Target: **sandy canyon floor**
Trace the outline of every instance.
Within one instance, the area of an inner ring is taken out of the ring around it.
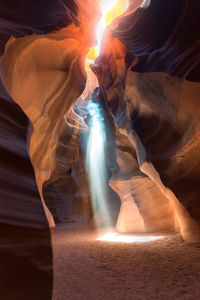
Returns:
[[[101,241],[96,239],[103,234],[87,229],[71,229],[66,225],[60,225],[56,229],[53,235],[54,263],[54,291],[53,300],[144,300],[152,300],[156,299],[167,300],[196,300],[200,299],[200,248],[187,245],[182,240],[179,234],[173,235],[168,235],[161,239],[145,243],[135,242],[130,243]]]

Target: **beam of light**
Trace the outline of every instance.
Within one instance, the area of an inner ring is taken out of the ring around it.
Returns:
[[[143,235],[139,236],[133,235],[123,235],[113,232],[109,233],[108,233],[98,238],[97,239],[97,240],[102,241],[115,242],[130,243],[137,242],[141,242],[141,243],[154,241],[163,238],[163,236],[157,236]]]
[[[92,203],[94,215],[98,213],[100,219],[105,227],[110,227],[111,221],[109,210],[107,204],[107,178],[106,167],[105,150],[106,138],[105,134],[104,121],[102,117],[100,108],[99,104],[93,102],[89,102],[88,108],[88,112],[90,116],[91,121],[90,125],[90,129],[87,147],[86,158],[86,166],[89,180]],[[86,70],[89,69],[89,64],[94,63],[94,61],[100,53],[100,46],[103,34],[105,29],[115,18],[123,13],[127,8],[130,0],[101,0],[101,10],[102,16],[98,25],[97,30],[97,46],[90,49],[89,53],[86,57],[86,61],[85,66]],[[96,86],[95,84],[94,90]]]
[[[105,149],[106,139],[104,125],[104,121],[101,112],[99,104],[93,102],[89,102],[88,107],[88,112],[91,118],[90,125],[90,129],[86,157],[86,166],[89,179],[91,196],[94,215],[97,213],[104,226],[109,227],[110,225],[110,219],[109,210],[107,206],[107,175],[106,168]]]
[[[86,69],[89,68],[89,64],[94,63],[95,59],[96,59],[100,52],[100,47],[103,34],[106,27],[107,26],[111,24],[114,19],[126,11],[129,5],[129,0],[101,0],[101,11],[102,15],[97,28],[97,46],[91,48],[86,57],[86,63],[85,65]]]
[[[97,29],[97,56],[99,55],[100,51],[100,46],[103,34],[104,31],[106,27],[109,23],[108,20],[106,23],[106,17],[108,13],[115,4],[116,4],[117,0],[101,0],[101,8],[102,16],[99,22]]]
[[[144,0],[142,4],[141,5],[142,8],[147,8],[150,4],[151,0]]]
[[[125,12],[128,8],[129,4],[129,0],[126,0],[125,7]]]

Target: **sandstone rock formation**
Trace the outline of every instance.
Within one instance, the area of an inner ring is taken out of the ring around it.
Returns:
[[[0,66],[1,88],[1,134],[0,138],[2,155],[1,160],[1,221],[2,225],[1,246],[1,256],[3,267],[1,274],[1,286],[0,297],[5,300],[9,299],[50,299],[52,287],[52,256],[50,231],[49,226],[54,227],[54,221],[43,200],[43,185],[51,176],[54,170],[54,166],[58,166],[56,158],[58,151],[63,151],[60,141],[63,131],[71,126],[73,132],[77,132],[78,122],[71,125],[67,123],[67,115],[72,114],[70,108],[83,91],[86,79],[84,67],[84,58],[90,46],[94,44],[94,29],[92,25],[99,16],[98,3],[90,1],[83,3],[79,1],[34,1],[18,1],[1,1],[0,20],[1,49]],[[71,161],[77,160],[77,150],[68,154],[68,163],[66,171],[71,167]],[[9,286],[12,282],[13,286]]]
[[[87,114],[86,102],[91,98],[91,82],[96,80],[91,76],[84,95],[80,98],[86,83],[86,73],[84,67],[85,56],[89,48],[95,44],[95,32],[99,14],[100,0],[48,1],[2,0],[0,6],[0,109],[1,115],[0,149],[1,153],[0,176],[1,187],[0,194],[1,238],[0,249],[2,264],[0,296],[3,300],[12,300],[17,297],[21,300],[34,299],[50,299],[52,286],[52,261],[50,229],[54,227],[54,221],[72,221],[76,216],[81,217],[86,213],[89,219],[92,215],[89,192],[85,169],[81,135],[87,135],[88,129],[81,116]],[[116,226],[120,232],[159,232],[180,231],[184,240],[191,243],[200,243],[199,169],[200,165],[199,149],[200,117],[199,105],[200,85],[199,0],[178,0],[172,3],[167,0],[158,0],[146,1],[138,0],[132,2],[124,15],[116,19],[106,30],[102,43],[102,51],[91,68],[98,80],[104,94],[102,102],[105,110],[106,134],[110,137],[107,147],[107,166],[110,172],[109,186],[120,196],[121,206]]]
[[[122,202],[126,199],[134,198],[139,210],[142,205],[145,197],[156,209],[158,218],[161,205],[165,198],[165,205],[169,208],[164,210],[169,217],[169,222],[164,222],[164,226],[171,227],[171,214],[166,211],[173,211],[174,217],[174,228],[180,228],[183,238],[189,242],[200,242],[200,220],[198,172],[199,166],[198,152],[199,120],[199,109],[198,100],[200,91],[199,59],[200,46],[199,41],[199,5],[198,1],[177,1],[173,8],[168,1],[159,1],[153,0],[148,8],[137,8],[133,5],[123,16],[118,18],[110,27],[104,36],[103,49],[92,68],[107,94],[108,104],[120,131],[123,129],[123,133],[132,145],[132,151],[130,147],[124,158],[124,152],[118,152],[121,164],[120,168],[126,175],[124,182],[120,182],[121,175],[113,174],[110,184],[115,187],[121,197]],[[149,196],[141,197],[145,190],[139,189],[140,183],[136,184],[138,180],[133,178],[134,174],[134,166],[128,173],[128,168],[124,168],[122,160],[130,166],[130,154],[134,165],[134,152],[141,172],[139,181],[143,182],[143,188],[149,192]],[[156,191],[156,196],[151,188],[145,189],[145,180],[150,180]],[[137,222],[133,218],[132,230],[137,227]],[[150,212],[152,208],[146,208],[146,214]],[[149,178],[142,179],[145,173]],[[142,224],[140,230],[144,230]],[[146,216],[143,217],[144,224]],[[191,23],[191,15],[193,19]],[[129,159],[125,158],[129,155]]]
[[[0,100],[1,104],[0,121],[1,126],[0,137],[0,151],[1,155],[0,172],[0,218],[1,222],[0,245],[1,268],[0,277],[0,298],[8,300],[15,299],[37,299],[41,298],[50,300],[52,292],[52,255],[50,231],[36,183],[34,171],[32,166],[28,149],[28,142],[27,138],[28,132],[29,120],[25,114],[21,109],[8,94],[1,81],[0,86]]]

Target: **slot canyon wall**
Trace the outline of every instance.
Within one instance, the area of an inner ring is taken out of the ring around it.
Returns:
[[[1,280],[0,298],[5,300],[18,299],[51,299],[53,278],[52,261],[52,250],[50,229],[55,226],[53,217],[46,206],[43,197],[43,186],[49,180],[49,185],[61,175],[64,177],[70,170],[72,163],[77,162],[78,169],[82,169],[81,163],[78,163],[78,153],[79,144],[77,132],[84,122],[70,109],[84,89],[86,80],[84,65],[85,56],[88,50],[94,43],[94,34],[91,29],[99,16],[98,2],[88,1],[83,5],[82,1],[22,1],[0,1],[0,24],[1,46],[0,69],[1,85],[1,131],[0,135],[1,155],[1,187],[0,196],[1,244],[0,249],[1,263],[0,282]],[[82,170],[75,177],[81,178]]]
[[[73,220],[75,214],[80,217],[87,215],[87,223],[92,217],[89,192],[84,163],[84,156],[81,137],[88,134],[88,128],[83,119],[72,107],[85,88],[86,78],[84,67],[85,56],[91,46],[95,44],[96,25],[100,16],[99,1],[54,1],[12,1],[0,0],[0,7],[0,94],[1,130],[0,134],[1,168],[0,179],[1,183],[0,198],[1,241],[0,249],[1,263],[0,277],[1,281],[0,295],[3,300],[14,299],[13,291],[22,299],[51,299],[52,287],[52,255],[50,230],[55,226],[54,222]],[[149,6],[140,7],[143,1],[131,1],[128,10],[107,28],[102,41],[101,53],[91,67],[105,93],[113,126],[115,145],[116,170],[110,169],[109,185],[121,200],[121,206],[116,226],[120,232],[167,232],[180,231],[184,240],[190,243],[200,243],[200,196],[199,172],[200,166],[199,143],[200,110],[199,106],[200,88],[200,31],[199,21],[200,5],[198,0],[177,0],[176,3],[165,0],[152,0]],[[79,110],[85,110],[86,105],[81,98]],[[91,94],[85,96],[87,102]],[[115,194],[114,201],[119,200]]]
[[[101,54],[91,67],[106,92],[109,106],[118,127],[119,134],[123,134],[128,139],[122,146],[119,138],[117,150],[117,155],[121,165],[119,174],[113,174],[109,184],[121,195],[122,205],[118,225],[122,231],[152,230],[171,229],[180,231],[185,241],[191,242],[199,242],[200,235],[199,176],[199,124],[200,68],[200,55],[199,5],[198,1],[177,1],[173,5],[168,1],[160,1],[152,0],[149,7],[136,9],[136,2],[132,4],[124,15],[115,20],[105,34]],[[136,211],[134,223],[130,210],[130,199],[134,199],[135,207],[132,207],[132,212]],[[121,150],[128,141],[130,145],[126,152]],[[152,216],[156,218],[149,223]],[[133,157],[131,166],[131,154]],[[127,167],[123,167],[126,161]],[[123,218],[127,214],[128,218]]]

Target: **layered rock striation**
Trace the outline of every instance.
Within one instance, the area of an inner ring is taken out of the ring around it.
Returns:
[[[200,167],[198,151],[199,143],[199,105],[198,100],[200,93],[199,78],[200,80],[199,67],[200,48],[199,39],[199,1],[178,1],[173,5],[167,1],[159,1],[153,0],[148,7],[140,7],[138,3],[132,4],[124,15],[115,20],[104,35],[103,46],[100,55],[91,67],[98,78],[106,93],[110,110],[113,115],[119,131],[117,145],[120,145],[120,134],[125,135],[123,148],[126,151],[117,150],[120,161],[120,174],[113,174],[110,184],[118,191],[124,206],[124,199],[132,199],[133,212],[137,210],[134,217],[139,221],[140,227],[134,219],[132,224],[129,210],[129,219],[128,230],[148,230],[152,225],[144,225],[150,212],[155,211],[159,220],[160,208],[165,204],[163,224],[156,221],[152,222],[159,225],[156,230],[165,229],[180,230],[184,239],[189,242],[199,242],[200,236],[199,176],[197,171]],[[143,206],[144,198],[150,206]],[[125,179],[121,180],[123,177],[121,173],[127,174]],[[144,183],[150,180],[151,184],[149,186]],[[134,167],[129,169],[131,162]],[[124,219],[119,215],[120,222]],[[143,214],[143,219],[138,220]],[[139,167],[139,173],[135,170]]]
[[[79,1],[1,1],[0,8],[0,30],[1,44],[0,71],[1,85],[0,89],[1,97],[1,133],[0,137],[1,161],[1,195],[0,199],[1,213],[1,244],[0,248],[2,261],[1,284],[0,294],[2,299],[51,299],[52,285],[52,255],[50,229],[54,227],[54,220],[43,199],[43,185],[53,177],[56,182],[58,173],[64,175],[62,169],[66,160],[65,173],[69,171],[72,164],[79,159],[77,133],[79,126],[79,118],[76,114],[75,122],[67,122],[71,113],[71,107],[82,92],[85,86],[86,78],[84,67],[84,58],[90,46],[94,44],[94,30],[92,25],[99,16],[98,2],[88,1],[83,4]],[[70,134],[71,152],[62,141],[62,137],[68,129]],[[66,156],[61,163],[60,155]]]

